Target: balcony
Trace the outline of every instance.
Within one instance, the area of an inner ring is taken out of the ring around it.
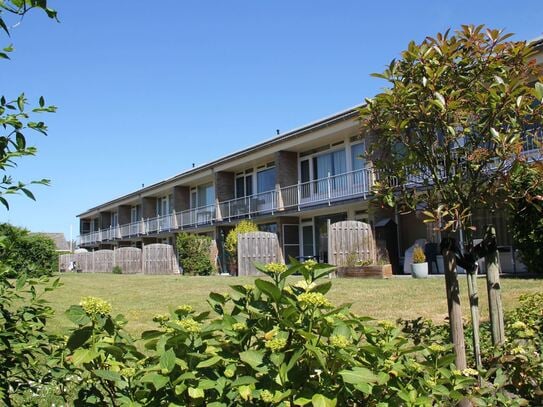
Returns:
[[[133,223],[114,226],[109,228],[80,235],[80,245],[87,245],[146,236],[155,236],[163,233],[193,229],[218,223],[234,221],[239,219],[273,215],[279,212],[301,211],[319,205],[329,205],[351,199],[367,199],[372,193],[372,187],[375,181],[379,179],[379,175],[371,168],[358,170],[285,187],[279,189],[221,202],[220,203],[141,220]],[[541,151],[538,147],[543,139],[543,128],[539,128],[526,137],[523,152],[530,159],[541,160]],[[427,176],[419,176],[413,175],[408,182],[409,186],[432,185]],[[398,181],[393,177],[386,181],[396,186]]]
[[[80,235],[80,245],[89,245],[145,236],[151,236],[173,231],[179,231],[212,225],[216,223],[233,221],[243,218],[249,218],[274,214],[278,212],[291,211],[300,211],[318,205],[328,205],[348,199],[359,198],[366,199],[371,193],[371,189],[374,179],[373,171],[368,168],[319,179],[249,196],[221,202],[216,205],[211,205],[141,220],[137,222],[115,226]]]

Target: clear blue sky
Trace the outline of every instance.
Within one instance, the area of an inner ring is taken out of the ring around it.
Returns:
[[[105,201],[176,174],[196,163],[200,164],[274,136],[276,128],[283,132],[352,106],[375,94],[384,83],[368,74],[379,71],[402,51],[411,39],[418,41],[429,35],[465,24],[484,24],[516,33],[515,39],[531,39],[543,34],[543,7],[541,1],[390,1],[386,2],[305,0],[245,1],[166,0],[161,2],[137,1],[50,1],[51,6],[59,11],[59,24],[40,14],[29,15],[14,29],[11,40],[0,35],[0,46],[13,41],[16,48],[11,61],[1,62],[0,94],[14,97],[23,91],[36,100],[41,95],[59,108],[58,113],[45,116],[50,131],[48,137],[32,135],[31,140],[38,148],[38,157],[22,159],[14,177],[25,180],[47,177],[53,182],[51,187],[34,187],[37,203],[22,197],[11,198],[12,210],[0,209],[0,219],[37,231],[64,232],[68,238],[71,224],[76,236],[78,228],[77,214]]]

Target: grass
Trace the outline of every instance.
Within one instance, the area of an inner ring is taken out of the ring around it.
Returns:
[[[224,293],[229,291],[229,284],[251,284],[255,278],[243,277],[203,277],[91,274],[74,274],[70,273],[61,275],[61,280],[64,285],[46,296],[55,311],[55,315],[50,328],[55,333],[65,333],[72,325],[63,313],[71,304],[78,304],[82,296],[98,296],[112,303],[114,314],[121,313],[129,320],[126,330],[136,335],[155,326],[152,319],[155,314],[168,312],[168,307],[174,307],[181,304],[188,304],[201,311],[209,310],[206,300],[210,291]],[[419,316],[443,323],[447,315],[444,278],[431,278],[424,280],[405,278],[394,278],[389,280],[359,279],[334,279],[332,289],[328,295],[334,304],[352,303],[352,312],[380,319],[415,318]],[[515,307],[521,294],[543,291],[543,280],[502,279],[502,300],[506,311]],[[478,284],[482,320],[488,319],[486,280],[480,277]],[[469,317],[466,282],[465,276],[460,276],[462,302],[465,318]]]

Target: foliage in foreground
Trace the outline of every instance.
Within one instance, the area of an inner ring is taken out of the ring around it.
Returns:
[[[40,96],[37,107],[29,107],[29,102],[23,92],[18,97],[0,95],[0,203],[9,210],[8,195],[23,192],[28,198],[35,199],[29,188],[29,184],[37,184],[48,185],[50,181],[45,179],[28,182],[15,181],[7,171],[16,166],[18,161],[22,157],[36,155],[37,148],[28,144],[27,130],[32,130],[47,136],[47,127],[43,121],[36,121],[32,118],[41,113],[53,113],[57,110],[55,106],[47,106],[44,98]],[[0,5],[0,34],[10,35],[10,28],[31,9],[41,9],[51,18],[56,19],[56,12],[47,7],[47,0],[1,0]],[[9,54],[14,50],[13,45],[1,46],[0,47],[0,60],[10,60]]]
[[[179,233],[177,237],[176,243],[179,256],[179,261],[185,275],[208,275],[216,273],[216,268],[211,260],[211,252],[213,241],[210,237],[187,233]]]
[[[14,278],[18,277],[17,270],[25,270],[28,275],[32,277],[36,277],[44,275],[50,275],[58,270],[58,257],[55,244],[53,240],[45,235],[35,234],[31,234],[28,230],[4,223],[0,225],[0,262],[8,268],[5,271],[8,277]]]
[[[400,406],[452,405],[467,397],[476,405],[523,405],[541,402],[543,294],[522,297],[520,308],[508,316],[507,329],[509,340],[502,349],[494,348],[485,340],[485,371],[478,372],[472,369],[456,371],[446,326],[434,326],[425,321],[410,321],[399,324],[356,316],[349,312],[348,306],[334,307],[325,296],[332,283],[324,279],[333,269],[310,261],[288,267],[274,264],[259,268],[269,277],[255,280],[255,286],[233,285],[230,294],[211,293],[208,301],[216,316],[210,319],[210,312],[196,313],[190,306],[182,305],[154,318],[158,329],[142,333],[141,346],[123,328],[127,321],[122,315],[112,316],[109,303],[94,297],[83,298],[80,304],[69,309],[66,314],[76,326],[61,344],[44,335],[37,339],[43,352],[31,357],[43,363],[26,364],[34,374],[28,381],[21,375],[13,384],[10,369],[3,366],[9,387],[4,389],[6,395],[22,404],[34,399],[24,398],[20,385],[26,382],[27,394],[48,394],[48,400],[78,405],[198,405],[219,406],[242,405],[297,405],[330,406],[339,405]],[[299,282],[286,279],[297,271],[304,276]],[[25,330],[14,333],[23,343]],[[477,375],[481,376],[483,385],[478,386]],[[45,372],[40,382],[35,379]],[[18,285],[27,286],[23,280]]]

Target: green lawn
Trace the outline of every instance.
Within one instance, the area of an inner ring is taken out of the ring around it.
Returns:
[[[152,276],[142,275],[85,274],[74,274],[68,273],[61,276],[63,286],[46,295],[56,313],[50,329],[58,333],[65,333],[71,324],[64,315],[64,311],[72,304],[78,304],[82,296],[98,296],[111,302],[114,314],[122,313],[130,320],[127,329],[134,334],[138,334],[155,326],[151,319],[155,314],[167,312],[168,307],[183,304],[190,304],[198,310],[209,310],[206,300],[209,291],[224,293],[229,291],[229,285],[251,283],[254,278],[214,277]],[[415,318],[420,316],[432,319],[437,322],[443,322],[447,312],[447,308],[443,278],[431,278],[424,280],[417,280],[409,278],[394,278],[389,280],[335,279],[329,297],[335,304],[352,303],[352,310],[356,313],[380,319]],[[502,282],[504,306],[506,310],[512,309],[517,303],[519,295],[543,290],[543,280],[530,280],[504,279]],[[479,282],[479,293],[483,320],[488,319],[486,287],[485,280],[481,278]],[[460,276],[464,316],[468,317],[465,276]]]

